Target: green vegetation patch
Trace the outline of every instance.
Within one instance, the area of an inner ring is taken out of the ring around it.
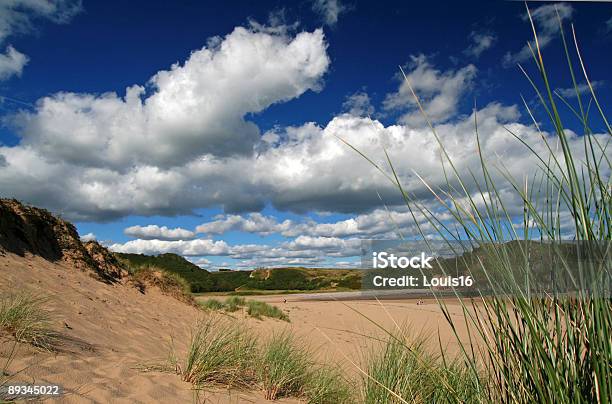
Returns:
[[[366,374],[363,378],[362,389],[362,395],[366,404],[372,404],[398,402],[417,402],[421,403],[440,402],[448,403],[453,402],[473,403],[486,401],[479,387],[481,380],[472,373],[469,367],[459,362],[449,362],[442,356],[437,356],[428,351],[424,346],[425,340],[421,338],[411,338],[408,333],[402,331],[394,334],[389,334],[388,338],[381,348],[371,351],[366,361]]]
[[[263,346],[260,355],[260,366],[258,366],[258,378],[267,400],[275,400],[282,397],[299,397],[304,398],[310,403],[344,403],[351,402],[351,391],[349,385],[343,377],[340,371],[330,366],[319,364],[313,361],[314,353],[303,344],[298,342],[290,332],[275,333]]]
[[[163,294],[171,296],[181,301],[191,304],[196,304],[191,294],[189,283],[179,275],[161,268],[147,265],[131,270],[131,277],[132,283],[144,294],[148,286],[154,286],[160,289]]]
[[[160,371],[176,371],[184,381],[192,383],[197,390],[212,386],[220,386],[262,390],[267,399],[273,400],[285,397],[295,397],[314,404],[341,404],[354,402],[351,387],[339,370],[329,365],[319,363],[314,360],[314,352],[301,343],[289,332],[276,333],[267,340],[263,340],[248,330],[240,323],[227,318],[213,316],[198,321],[193,329],[187,355],[182,359],[178,359],[174,351],[171,351],[169,361],[161,365],[149,366],[145,369]]]
[[[46,350],[53,350],[55,344],[59,335],[51,329],[51,318],[47,310],[43,308],[47,300],[42,297],[35,296],[29,293],[17,293],[0,297],[0,328],[11,335],[16,341],[30,344],[36,347]]]
[[[252,369],[252,364],[256,359],[256,349],[255,345],[256,339],[245,329],[234,323],[225,322],[215,318],[210,318],[205,320],[198,322],[193,330],[188,353],[182,366],[173,366],[179,370],[184,381],[192,383],[197,386],[210,385],[216,385],[248,387],[255,383],[255,376]]]
[[[286,313],[277,307],[264,302],[250,300],[248,301],[241,297],[235,296],[231,296],[223,302],[217,299],[213,298],[198,302],[199,306],[207,310],[218,311],[235,312],[245,307],[248,315],[258,319],[265,317],[275,318],[281,320],[289,322],[290,320]]]
[[[262,316],[267,317],[276,318],[285,321],[290,322],[289,317],[282,310],[275,306],[259,301],[255,301],[251,300],[247,302],[247,313],[254,318],[261,319]]]

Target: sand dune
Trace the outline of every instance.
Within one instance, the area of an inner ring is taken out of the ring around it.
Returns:
[[[41,352],[25,344],[19,344],[17,354],[9,368],[9,373],[16,374],[13,380],[33,384],[61,384],[67,392],[61,402],[138,403],[165,402],[193,402],[194,396],[191,384],[182,382],[178,375],[158,372],[144,372],[140,369],[143,364],[162,361],[167,357],[171,336],[178,353],[184,352],[193,323],[203,314],[200,310],[162,294],[150,287],[144,295],[131,286],[121,283],[110,285],[95,279],[88,273],[74,268],[65,263],[52,263],[35,256],[24,258],[9,253],[0,257],[0,293],[28,290],[49,298],[48,307],[54,318],[54,327],[70,340],[61,346],[62,352],[56,353]],[[259,392],[229,392],[222,390],[200,392],[200,401],[212,403],[259,402],[265,401]],[[5,359],[13,344],[5,334],[0,342],[0,364],[4,365]]]

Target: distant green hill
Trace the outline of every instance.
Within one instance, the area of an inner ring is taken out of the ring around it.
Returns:
[[[261,269],[249,271],[231,271],[209,272],[199,267],[178,255],[169,253],[156,256],[150,256],[139,254],[116,253],[116,255],[128,265],[133,268],[149,265],[158,267],[181,276],[189,283],[192,293],[213,292],[221,292],[257,290],[301,290],[308,291],[326,289],[359,289],[361,285],[361,272],[352,270],[325,269],[293,267],[287,268]]]
[[[181,256],[174,254],[168,253],[155,256],[150,256],[139,254],[115,253],[118,258],[126,263],[129,267],[136,268],[144,266],[155,266],[170,272],[178,274],[188,282],[193,292],[194,285],[206,280],[210,276],[209,272],[192,263]]]
[[[288,267],[286,268],[258,269],[253,271],[249,271],[249,278],[244,284],[239,286],[240,289],[269,290],[303,290],[308,291],[326,289],[335,289],[339,288],[348,289],[359,289],[361,286],[361,271],[318,268]]]
[[[204,292],[241,291],[245,292],[251,290],[299,290],[308,291],[328,289],[357,289],[361,288],[362,271],[316,268],[289,267],[285,268],[260,269],[248,271],[237,271],[213,272],[200,286],[199,291]]]

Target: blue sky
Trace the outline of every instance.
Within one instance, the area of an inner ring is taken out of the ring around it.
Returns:
[[[474,167],[472,109],[475,103],[489,155],[501,159],[518,179],[536,164],[519,146],[510,143],[504,124],[538,143],[539,136],[520,99],[522,94],[546,130],[543,113],[517,63],[535,75],[533,63],[525,57],[525,43],[532,38],[524,3],[510,1],[452,2],[278,1],[177,1],[89,1],[13,0],[0,5],[0,112],[3,124],[0,133],[0,194],[47,208],[75,222],[82,236],[88,234],[116,250],[147,253],[177,252],[206,267],[226,266],[246,268],[258,265],[349,265],[356,260],[360,238],[396,238],[396,224],[406,236],[417,232],[396,191],[364,161],[336,139],[342,136],[380,161],[383,146],[389,149],[409,190],[427,205],[432,198],[412,173],[418,172],[434,185],[441,180],[436,147],[398,74],[402,65],[461,168]],[[555,6],[568,33],[573,22],[600,102],[609,106],[612,34],[612,4],[601,2],[529,2],[554,87],[572,100],[569,77],[556,22]],[[580,124],[564,110],[565,126],[579,133]],[[594,121],[593,130],[603,132],[603,123]]]

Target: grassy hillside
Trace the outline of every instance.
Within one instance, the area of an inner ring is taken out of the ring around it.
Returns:
[[[118,257],[130,267],[155,266],[178,275],[185,279],[189,284],[192,293],[213,292],[227,292],[239,290],[302,290],[306,291],[337,288],[358,289],[361,285],[361,272],[352,270],[319,269],[295,267],[287,268],[261,269],[250,271],[231,271],[209,272],[195,265],[178,255],[169,253],[156,256],[151,256],[136,254],[117,253]]]
[[[247,289],[274,290],[313,290],[342,288],[357,289],[361,288],[361,272],[353,270],[346,270],[311,268],[290,267],[286,268],[264,269],[255,270],[251,272],[249,280],[242,288]]]
[[[262,290],[302,290],[307,291],[342,288],[349,289],[359,289],[361,285],[361,272],[352,270],[316,269],[295,267],[287,268],[261,269],[250,271],[235,271],[213,272],[206,278],[192,284],[193,293],[204,292],[216,292]]]
[[[166,270],[180,274],[185,276],[185,278],[193,277],[197,278],[200,273],[207,274],[209,272],[205,270],[187,260],[181,256],[174,254],[168,253],[155,256],[151,256],[140,254],[114,253],[122,260],[127,261],[128,265],[132,267],[151,266],[156,266]]]

